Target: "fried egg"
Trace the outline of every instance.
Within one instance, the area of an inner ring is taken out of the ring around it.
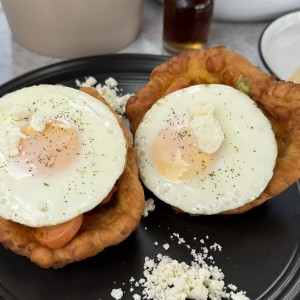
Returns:
[[[106,197],[123,171],[125,166],[127,149],[126,140],[115,116],[105,105],[93,97],[81,91],[72,88],[56,85],[40,85],[22,89],[3,96],[0,101],[0,216],[28,226],[39,227],[60,224],[94,208]]]
[[[157,101],[146,113],[136,132],[134,144],[137,151],[137,163],[141,178],[145,186],[161,200],[182,211],[192,214],[215,214],[228,210],[240,207],[258,197],[265,188],[272,177],[277,155],[277,149],[276,140],[269,121],[251,98],[239,91],[231,87],[218,84],[207,85],[203,84],[189,87],[172,93]]]

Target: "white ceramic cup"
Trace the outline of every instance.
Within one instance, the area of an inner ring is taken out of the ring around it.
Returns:
[[[14,38],[22,45],[29,49],[42,54],[62,58],[70,58],[103,54],[112,53],[121,49],[127,46],[136,39],[141,27],[143,16],[144,0],[28,0],[24,1],[14,0],[2,0],[2,5]]]

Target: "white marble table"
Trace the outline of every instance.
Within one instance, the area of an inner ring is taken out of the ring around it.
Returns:
[[[61,61],[62,59],[45,56],[35,53],[23,47],[14,40],[10,30],[4,13],[0,4],[0,85],[17,76],[38,68],[44,66]],[[258,41],[261,33],[268,22],[242,23],[218,22],[214,21],[211,28],[209,41],[207,46],[225,45],[229,49],[237,52],[243,55],[256,65],[260,65],[258,53]],[[168,54],[164,49],[162,45],[162,4],[155,0],[147,0],[145,6],[143,23],[141,31],[137,39],[128,47],[118,52],[120,53],[136,53],[159,54]]]

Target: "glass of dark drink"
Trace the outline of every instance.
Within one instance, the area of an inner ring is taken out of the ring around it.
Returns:
[[[178,53],[183,51],[200,49],[207,43],[213,12],[213,0],[164,0],[164,11],[163,34],[163,39],[164,47],[169,51],[173,53]]]

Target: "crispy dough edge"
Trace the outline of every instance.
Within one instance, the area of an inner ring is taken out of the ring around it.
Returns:
[[[223,47],[219,46],[200,51],[183,53],[158,66],[152,71],[149,82],[127,101],[126,114],[130,123],[130,129],[134,135],[144,115],[156,101],[165,95],[169,87],[179,81],[189,80],[190,85],[203,83],[207,84],[220,83],[236,88],[241,84],[250,90],[246,93],[254,100],[271,122],[279,148],[279,153],[274,170],[273,176],[267,187],[258,198],[240,207],[223,212],[223,214],[230,214],[243,213],[281,193],[300,178],[300,84],[294,84],[290,82],[278,81],[273,77],[263,72],[242,56]]]
[[[118,190],[115,195],[115,199],[104,205],[96,207],[91,211],[84,214],[84,218],[82,226],[79,231],[69,243],[62,247],[53,250],[41,245],[35,237],[35,233],[36,229],[24,225],[18,224],[12,221],[0,218],[0,242],[7,248],[20,255],[28,257],[31,261],[43,268],[61,268],[70,263],[82,260],[95,255],[102,251],[107,247],[118,244],[124,240],[135,230],[139,223],[143,213],[144,207],[144,192],[138,176],[138,171],[135,162],[135,152],[132,146],[132,142],[127,128],[122,120],[110,107],[97,91],[91,88],[82,88],[82,91],[87,93],[101,101],[110,108],[115,115],[126,139],[128,150],[126,165],[123,173],[118,180]]]

